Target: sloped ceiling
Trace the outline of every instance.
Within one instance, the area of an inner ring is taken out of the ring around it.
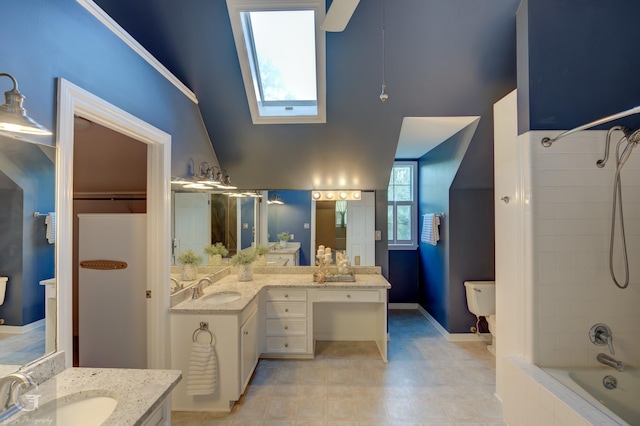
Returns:
[[[195,93],[217,157],[239,187],[262,189],[386,188],[404,117],[481,116],[480,124],[457,179],[486,187],[492,187],[492,104],[516,87],[515,14],[520,0],[386,0],[386,80],[389,99],[384,105],[379,99],[382,65],[381,44],[382,0],[361,1],[344,33],[327,33],[327,123],[303,125],[252,125],[225,1],[221,0],[139,0],[127,2],[116,0],[95,0],[102,8]]]

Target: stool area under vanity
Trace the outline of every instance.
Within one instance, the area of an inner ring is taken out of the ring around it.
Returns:
[[[234,268],[226,268],[207,276],[208,280],[201,281],[202,295],[194,300],[192,287],[197,281],[172,296],[170,315],[171,343],[171,368],[182,371],[183,379],[172,392],[172,409],[178,411],[212,411],[229,412],[242,395],[260,358],[299,359],[313,360],[316,340],[375,341],[382,360],[387,361],[387,294],[390,284],[382,275],[379,267],[354,267],[356,281],[315,283],[313,279],[314,267],[268,267],[254,267],[253,281],[238,281]],[[213,351],[213,362],[203,370],[197,352],[210,343]],[[207,371],[208,377],[214,377],[213,386],[205,386],[206,391],[199,392],[204,384],[200,378],[203,371]]]

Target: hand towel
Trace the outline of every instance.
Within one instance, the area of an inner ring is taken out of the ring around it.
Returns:
[[[438,227],[440,223],[440,219],[438,215],[433,213],[423,215],[423,223],[421,237],[421,242],[429,244],[435,246],[439,240],[439,231]]]
[[[55,243],[55,230],[56,226],[55,219],[55,213],[53,212],[49,212],[46,216],[45,220],[46,230],[46,237],[50,245]]]
[[[187,391],[187,395],[204,395],[213,394],[216,389],[218,381],[217,366],[217,356],[215,348],[212,344],[205,344],[194,342],[192,346],[186,387]]]

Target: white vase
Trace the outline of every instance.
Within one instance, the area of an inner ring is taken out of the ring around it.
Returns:
[[[281,248],[286,248],[287,246],[288,241],[286,240],[281,240],[279,241]]]
[[[220,254],[214,254],[212,255],[208,255],[208,264],[214,266],[216,266],[221,265],[222,261],[222,255]]]
[[[238,281],[250,281],[252,280],[253,272],[253,265],[251,264],[241,264],[243,265],[238,265],[237,270],[237,275]]]
[[[193,264],[184,264],[182,265],[181,274],[181,280],[184,281],[191,281],[196,279],[197,277],[198,268],[197,265]]]

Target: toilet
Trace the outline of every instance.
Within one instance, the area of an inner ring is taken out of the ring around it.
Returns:
[[[495,355],[496,333],[495,288],[495,281],[465,281],[466,297],[469,311],[478,317],[482,316],[486,318],[492,338],[492,343],[487,347],[490,352]]]
[[[0,277],[0,304],[1,306],[4,302],[6,293],[6,288],[8,280],[8,277]]]

